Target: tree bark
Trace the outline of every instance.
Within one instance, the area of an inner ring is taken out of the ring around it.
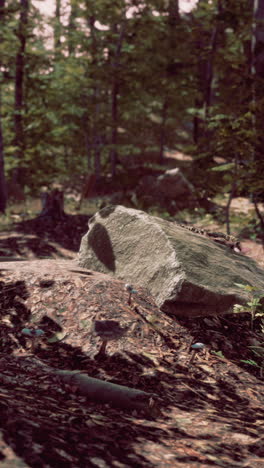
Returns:
[[[160,139],[159,158],[159,163],[160,165],[164,164],[164,149],[166,138],[166,129],[167,111],[169,106],[167,97],[165,97],[164,102],[162,108],[162,118],[160,130]]]
[[[54,34],[54,43],[55,61],[60,58],[61,38],[61,0],[56,0],[55,15]]]
[[[257,142],[254,157],[255,160],[259,160],[263,159],[263,147],[264,143],[263,132],[263,116],[264,110],[263,97],[264,75],[264,0],[254,0],[253,21],[252,48],[252,58],[251,69],[253,86],[252,87],[252,106],[255,111],[254,122]]]
[[[253,35],[254,43],[253,47],[254,59],[254,64],[255,72],[258,77],[264,78],[264,0],[254,0],[254,24]]]
[[[94,189],[96,181],[96,176],[93,172],[86,177],[81,193],[80,199],[78,204],[77,209],[80,210],[81,206],[82,203],[84,199],[87,199],[92,196]]]
[[[70,11],[68,27],[68,51],[70,56],[75,54],[75,47],[76,41],[75,37],[76,31],[76,23],[77,9],[77,5],[75,0],[70,0]]]
[[[257,177],[258,183],[254,189],[254,184],[252,184],[252,196],[255,206],[256,213],[260,221],[260,225],[262,228],[262,239],[264,239],[263,220],[259,215],[257,203],[259,201],[263,201],[263,176],[264,168],[263,149],[264,145],[263,128],[264,102],[263,104],[264,71],[264,0],[254,0],[253,9],[252,40],[251,38],[251,81],[252,79],[251,96],[252,122],[252,132],[254,135],[254,141],[252,145],[252,154],[251,158],[255,176]]]
[[[101,146],[102,140],[100,130],[100,118],[101,104],[100,99],[101,91],[96,79],[93,75],[93,70],[92,72],[92,76],[94,79],[95,83],[93,91],[92,100],[94,115],[93,114],[92,130],[93,134],[92,135],[93,153],[94,159],[94,170],[97,180],[101,177]],[[90,16],[89,20],[90,32],[92,43],[91,52],[92,50],[92,68],[97,66],[98,47],[97,40],[97,33],[95,25],[96,20],[94,16]]]
[[[118,97],[120,90],[120,81],[119,77],[120,71],[120,63],[122,50],[122,46],[125,30],[125,13],[120,25],[116,48],[112,63],[112,77],[111,108],[111,122],[112,126],[111,143],[112,148],[110,153],[111,167],[111,174],[113,178],[116,174],[116,166],[118,155],[117,151],[118,137]],[[118,28],[116,24],[113,27],[113,33],[116,34],[118,33]]]
[[[197,45],[201,52],[202,58],[199,58],[197,75],[198,79],[198,88],[202,96],[201,100],[197,99],[195,104],[200,110],[204,109],[204,119],[208,118],[210,113],[210,109],[212,102],[212,85],[214,74],[214,63],[218,45],[218,39],[221,27],[216,15],[215,24],[211,33],[209,41],[206,37],[208,33],[201,28],[201,33]],[[205,136],[207,135],[206,123],[198,116],[194,116],[194,130],[193,139],[196,144]],[[217,5],[217,16],[222,12],[222,4],[221,0],[218,0]]]
[[[89,120],[87,114],[85,117],[86,122],[85,123],[84,133],[85,147],[86,155],[87,167],[88,171],[90,171],[92,167],[92,152],[90,140],[89,135]]]
[[[5,213],[6,206],[7,200],[7,192],[5,175],[4,168],[4,144],[2,128],[2,116],[1,111],[2,105],[1,107],[2,101],[1,99],[2,95],[2,77],[0,72],[0,212]],[[0,31],[1,31],[4,21],[4,14],[5,0],[0,0]],[[2,41],[2,33],[0,32],[0,45]],[[0,61],[0,69],[1,71],[1,59]]]
[[[18,26],[17,35],[19,42],[19,48],[16,57],[15,86],[14,124],[14,129],[15,133],[14,142],[16,149],[17,166],[13,172],[13,182],[19,184],[23,185],[23,181],[21,179],[21,163],[24,157],[25,143],[23,123],[24,97],[24,84],[25,62],[25,58],[27,35],[28,16],[29,8],[29,0],[20,0],[20,14]]]
[[[2,128],[1,104],[1,82],[0,84],[0,211],[1,213],[5,213],[7,201],[7,191],[5,175],[4,166],[4,146]]]

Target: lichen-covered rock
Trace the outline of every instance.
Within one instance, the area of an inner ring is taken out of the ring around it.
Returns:
[[[235,303],[243,303],[247,301],[247,293],[239,288],[236,283],[252,285],[263,291],[264,287],[264,272],[253,260],[222,245],[216,243],[206,237],[190,231],[181,226],[149,215],[144,212],[119,206],[111,206],[103,209],[90,219],[88,232],[82,239],[78,260],[79,265],[85,268],[113,275],[127,282],[147,288],[155,298],[161,309],[175,315],[198,315],[223,314],[229,312]]]

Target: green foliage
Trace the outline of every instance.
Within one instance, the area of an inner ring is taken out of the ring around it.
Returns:
[[[260,291],[254,286],[235,283],[236,287],[237,286],[247,293],[248,293],[249,299],[245,305],[235,304],[234,309],[234,313],[250,313],[251,317],[251,329],[253,329],[254,324],[254,320],[258,317],[264,318],[264,305],[263,300],[264,296],[264,292]]]
[[[256,367],[260,367],[256,362],[256,361],[250,359],[248,360],[242,360],[240,361],[246,364],[251,365]]]
[[[218,172],[228,171],[234,169],[235,165],[233,162],[232,163],[228,163],[219,165],[211,168],[211,171]]]
[[[212,351],[212,355],[213,354],[223,359],[225,359],[225,357],[223,353],[221,352],[223,351]]]
[[[169,2],[149,0],[136,2],[131,12],[130,4],[119,0],[113,3],[108,0],[72,2],[67,1],[65,7],[70,13],[70,17],[46,19],[31,3],[25,56],[23,126],[25,145],[22,165],[27,168],[27,182],[33,190],[58,178],[95,170],[97,160],[99,171],[110,172],[113,151],[123,160],[127,157],[141,155],[144,161],[150,147],[157,156],[165,146],[170,149],[187,144],[196,158],[196,166],[193,175],[195,185],[211,196],[231,190],[232,180],[236,176],[238,191],[260,192],[263,185],[263,173],[252,158],[256,137],[253,124],[255,108],[250,101],[248,81],[248,60],[246,48],[251,34],[251,10],[248,2],[225,2],[219,12],[217,1],[200,1],[190,15],[181,16],[177,21],[170,17]],[[16,60],[19,44],[16,34],[19,18],[19,10],[5,14],[0,36],[2,103],[2,123],[4,136],[6,171],[8,178],[20,161],[16,160],[14,142],[14,84]],[[203,73],[211,63],[213,67],[210,106],[206,101],[206,78]],[[202,131],[198,142],[191,144],[194,119],[200,121]],[[216,164],[214,160],[216,156],[224,158],[224,164]],[[52,31],[60,41],[54,49]],[[217,43],[213,46],[211,40],[217,28]],[[235,168],[234,158],[242,162]]]
[[[264,366],[264,342],[263,345],[257,346],[251,346],[249,347],[254,354],[259,358],[259,363],[252,359],[246,360],[241,360],[241,362],[243,362],[249,365],[256,367],[260,369],[260,377],[263,378]]]

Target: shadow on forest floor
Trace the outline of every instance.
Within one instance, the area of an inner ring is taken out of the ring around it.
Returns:
[[[0,359],[1,419],[0,462],[5,461],[9,449],[9,462],[22,458],[28,467],[86,467],[90,466],[115,467],[159,467],[176,466],[189,468],[217,466],[226,468],[246,466],[257,467],[264,454],[261,436],[264,412],[261,402],[261,390],[264,386],[245,373],[241,375],[230,372],[226,363],[220,363],[218,376],[200,363],[187,367],[177,361],[177,354],[172,361],[171,349],[161,345],[162,354],[158,364],[144,354],[126,351],[118,352],[99,360],[84,352],[81,347],[58,342],[40,344],[32,354],[20,330],[27,325],[31,312],[22,302],[30,295],[23,281],[7,285],[1,284],[1,355]],[[62,385],[58,378],[46,371],[47,366],[57,369],[80,370],[89,376],[132,387],[157,395],[160,411],[158,416],[153,417],[140,412],[118,409],[88,401],[69,385]],[[58,329],[58,324],[44,316],[40,324],[47,333]],[[11,466],[22,466],[18,463]]]
[[[58,221],[45,217],[39,217],[13,224],[13,228],[6,233],[4,232],[0,234],[0,256],[17,257],[22,257],[27,260],[46,257],[54,258],[73,258],[73,253],[78,252],[82,236],[88,231],[88,221],[91,216],[85,215],[66,215],[63,219]]]

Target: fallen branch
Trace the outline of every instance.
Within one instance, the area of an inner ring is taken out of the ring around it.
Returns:
[[[113,406],[128,409],[142,409],[146,410],[150,409],[154,406],[154,402],[153,398],[155,395],[140,390],[104,381],[90,377],[78,371],[70,371],[58,370],[52,373],[59,376],[60,379],[72,386],[76,386],[78,393],[84,395],[91,400],[98,403],[107,403]]]
[[[21,356],[13,358],[17,363],[20,370],[23,369],[30,370],[30,372],[38,374],[39,370],[45,373],[45,375],[56,376],[61,382],[69,385],[69,387],[74,387],[74,391],[85,396],[90,400],[97,403],[104,404],[126,409],[137,409],[145,411],[153,416],[159,414],[159,410],[156,403],[156,399],[157,395],[132,388],[105,381],[91,377],[79,371],[61,370],[49,366],[41,360],[33,356]],[[0,381],[5,382],[6,378],[4,374],[2,375],[0,370]],[[0,369],[6,366],[6,361],[1,365],[2,358],[0,360]],[[8,385],[13,379],[8,377],[7,381]],[[19,373],[14,376],[17,378]]]

